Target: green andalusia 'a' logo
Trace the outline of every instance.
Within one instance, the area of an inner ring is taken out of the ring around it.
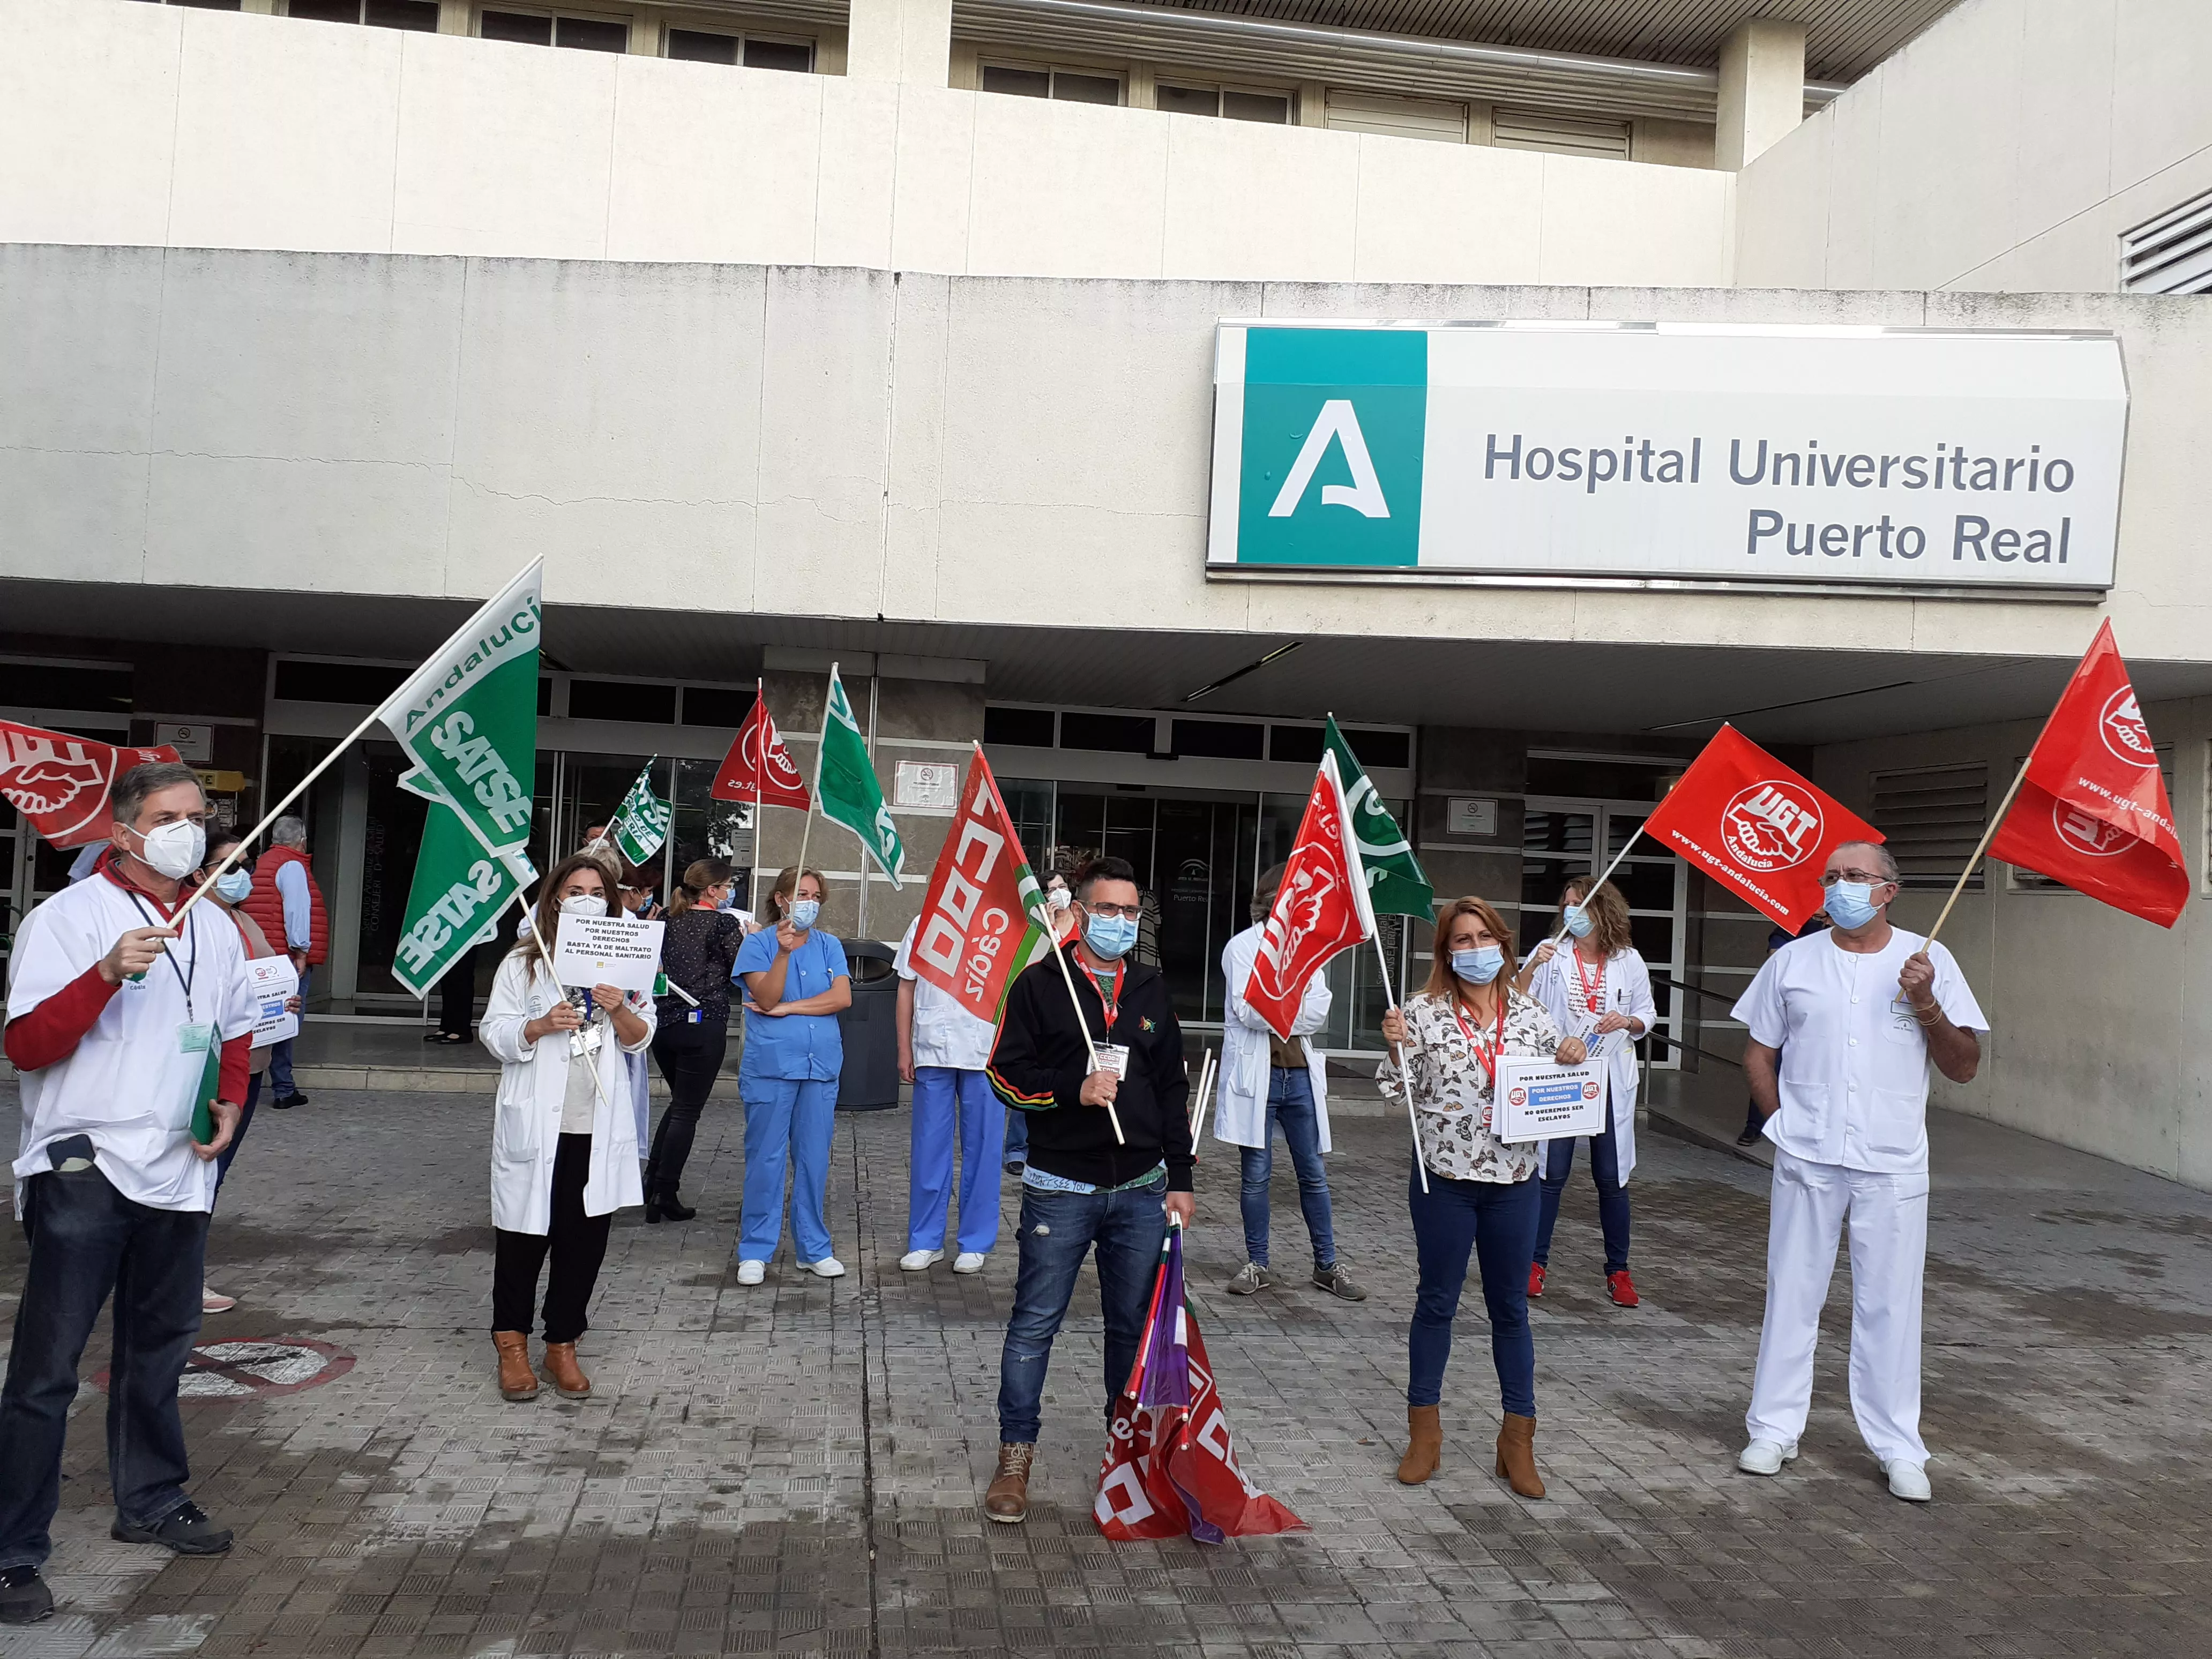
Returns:
[[[1413,566],[1418,559],[1426,404],[1426,334],[1419,330],[1253,327],[1246,336],[1237,552],[1238,563],[1319,566]]]

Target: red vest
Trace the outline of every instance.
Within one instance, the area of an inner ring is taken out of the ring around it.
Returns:
[[[283,919],[283,900],[276,882],[277,872],[286,861],[302,865],[311,904],[310,942],[307,960],[310,966],[324,963],[328,955],[328,925],[324,901],[306,856],[296,848],[276,845],[262,854],[254,864],[252,888],[240,908],[258,923],[271,943],[280,949],[289,949]]]

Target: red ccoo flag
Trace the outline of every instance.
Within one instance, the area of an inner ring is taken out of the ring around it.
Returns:
[[[955,998],[966,1011],[994,1025],[1012,979],[1038,958],[1051,933],[1041,918],[1042,896],[979,744],[973,756],[955,816],[920,912],[909,957],[915,973]]]
[[[1879,843],[1885,838],[1875,830],[1730,727],[1723,725],[1645,823],[1643,831],[1794,933],[1820,907],[1825,896],[1820,882],[1829,852],[1838,844],[1857,842]]]
[[[2029,869],[2119,908],[2172,928],[2189,896],[2189,880],[2155,750],[2107,620],[2104,623],[2035,744],[2015,787],[2018,797],[1989,847],[1991,856]]]
[[[109,839],[110,793],[116,778],[132,767],[146,762],[176,762],[180,758],[173,747],[118,747],[88,738],[0,720],[0,795],[21,810],[44,839],[58,849],[69,849]]]
[[[766,707],[763,694],[757,689],[757,701],[709,788],[713,799],[791,807],[805,811],[811,802],[804,778],[786,747]]]
[[[1325,752],[1243,995],[1267,1024],[1287,1041],[1310,975],[1336,954],[1374,935],[1375,925],[1358,843],[1346,831],[1350,819],[1333,752]]]

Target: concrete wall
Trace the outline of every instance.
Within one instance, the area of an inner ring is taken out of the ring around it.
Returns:
[[[0,241],[477,254],[583,259],[820,264],[956,273],[1443,282],[1708,284],[1727,281],[1732,177],[1717,173],[1084,106],[831,76],[802,76],[108,0],[0,0]]]
[[[1736,280],[1748,285],[2106,292],[2118,289],[2119,234],[2212,186],[2212,98],[2206,90],[2212,52],[2212,7],[2201,0],[1969,0],[1781,141],[1738,175]]]
[[[2112,327],[2124,338],[2133,392],[2118,589],[2107,606],[2133,658],[2197,662],[2212,625],[2212,568],[2201,556],[2212,495],[2200,442],[2212,390],[2212,309],[2197,301],[1946,295],[1031,281],[821,270],[9,246],[0,255],[0,576],[400,596],[486,594],[512,572],[521,548],[544,553],[552,601],[603,603],[610,557],[622,558],[625,597],[645,607],[1027,626],[1057,621],[1052,598],[1112,568],[1158,631],[1606,641],[2071,657],[2094,623],[2080,605],[1981,599],[1208,583],[1203,572],[1213,323],[1224,315],[1656,317]]]
[[[2158,741],[2174,744],[2173,811],[2179,838],[2200,895],[2170,933],[2070,890],[2017,890],[2008,866],[1991,863],[1982,891],[1964,894],[1942,937],[1957,956],[1993,1026],[1980,1076],[1967,1086],[1936,1082],[1937,1102],[2205,1188],[2212,1184],[2212,934],[2205,915],[2207,741],[2212,738],[2212,699],[2146,705],[2145,714]],[[1818,754],[1814,778],[1850,807],[1868,811],[1871,772],[1986,760],[1992,808],[2039,732],[2035,721],[1826,747]],[[1893,912],[1902,926],[1930,926],[1945,895],[1913,891]]]

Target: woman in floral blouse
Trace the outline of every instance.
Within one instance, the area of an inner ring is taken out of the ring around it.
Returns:
[[[1437,918],[1430,976],[1425,989],[1385,1015],[1382,1031],[1394,1050],[1376,1074],[1385,1096],[1398,1099],[1409,1083],[1427,1192],[1416,1174],[1408,1188],[1419,1264],[1419,1285],[1409,1334],[1408,1444],[1397,1479],[1408,1485],[1426,1481],[1437,1467],[1441,1445],[1439,1402],[1455,1316],[1472,1254],[1478,1260],[1504,1418],[1497,1444],[1497,1472],[1523,1498],[1545,1496],[1534,1460],[1534,1352],[1527,1311],[1527,1284],[1540,1212],[1535,1145],[1502,1143],[1492,1133],[1494,1075],[1500,1054],[1580,1064],[1586,1055],[1580,1040],[1563,1036],[1546,1009],[1511,988],[1514,969],[1510,930],[1491,903],[1470,896],[1447,904]],[[1395,1056],[1402,1052],[1410,1079],[1402,1078]]]

